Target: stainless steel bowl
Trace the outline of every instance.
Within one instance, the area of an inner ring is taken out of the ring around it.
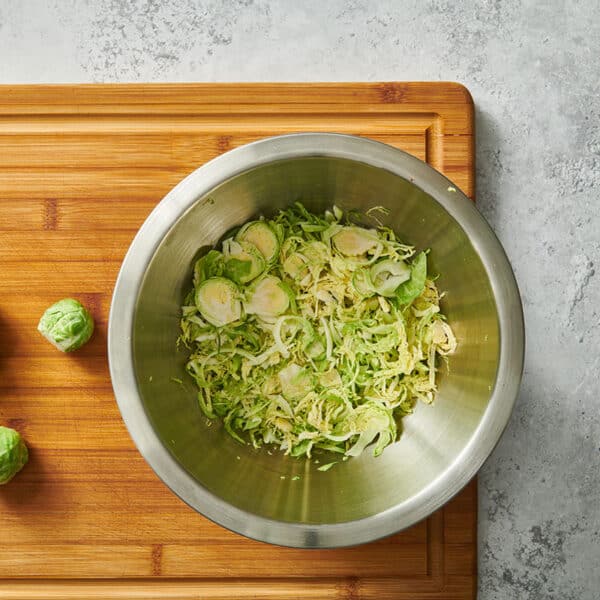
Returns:
[[[516,282],[501,245],[472,203],[445,178],[422,161],[394,148],[362,138],[331,134],[298,134],[267,139],[233,150],[198,169],[172,190],[150,215],[135,238],[125,258],[115,287],[110,316],[108,345],[111,375],[120,410],[137,447],[158,476],[182,499],[206,517],[238,533],[271,543],[300,547],[332,547],[359,544],[396,532],[428,516],[453,496],[474,476],[497,442],[509,418],[521,379],[524,345],[522,309]],[[420,248],[431,248],[430,268],[440,274],[438,286],[447,293],[442,305],[458,338],[458,351],[439,375],[439,393],[434,406],[418,406],[414,415],[406,417],[401,439],[376,459],[368,452],[322,473],[312,463],[238,445],[217,423],[209,427],[197,405],[194,385],[184,372],[185,353],[175,351],[180,304],[191,283],[191,268],[199,248],[215,244],[226,231],[260,214],[269,214],[299,199],[312,211],[321,211],[335,203],[344,209],[390,208],[390,215],[384,220],[404,239]],[[183,385],[173,382],[172,377],[183,379]]]

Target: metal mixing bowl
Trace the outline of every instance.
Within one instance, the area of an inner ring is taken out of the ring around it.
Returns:
[[[198,169],[172,190],[150,215],[131,244],[117,281],[111,308],[108,340],[111,377],[120,410],[137,447],[161,479],[182,499],[206,517],[238,533],[267,542],[298,547],[335,547],[366,542],[398,531],[428,516],[453,496],[474,476],[497,442],[509,418],[521,379],[524,345],[522,310],[516,282],[502,247],[473,204],[444,177],[423,162],[397,149],[366,139],[332,134],[300,134],[267,139],[233,150]],[[261,214],[267,215],[298,200],[317,213],[332,205],[364,211],[373,206],[386,206],[391,212],[384,220],[400,237],[420,249],[431,248],[429,268],[440,275],[437,286],[447,292],[442,306],[458,338],[458,350],[439,374],[439,393],[433,406],[419,405],[414,414],[404,419],[401,439],[376,459],[369,452],[320,473],[313,463],[237,444],[217,423],[209,427],[197,404],[195,386],[184,370],[186,353],[176,351],[181,301],[191,285],[191,268],[200,248],[215,244],[227,230]],[[173,382],[172,377],[183,379],[183,385]]]

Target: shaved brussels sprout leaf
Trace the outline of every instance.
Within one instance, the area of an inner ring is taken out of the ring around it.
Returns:
[[[399,285],[395,292],[395,297],[400,305],[407,305],[414,301],[424,291],[427,274],[427,261],[425,252],[420,252],[413,260],[410,266],[410,279]]]
[[[299,400],[305,397],[314,388],[314,375],[307,369],[302,367],[295,363],[290,363],[284,368],[280,370],[278,376],[281,385],[283,397],[288,400]]]
[[[218,277],[223,276],[224,262],[222,253],[215,250],[210,250],[207,254],[198,259],[194,267],[194,285],[196,286],[211,277]]]
[[[337,462],[332,462],[323,465],[317,468],[318,471],[325,472],[332,468],[333,466],[337,464]]]

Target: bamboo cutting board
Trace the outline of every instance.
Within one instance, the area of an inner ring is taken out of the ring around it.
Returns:
[[[393,537],[366,546],[337,550],[300,550],[275,547],[241,538],[199,516],[164,487],[138,453],[123,426],[112,392],[106,359],[106,331],[111,292],[122,259],[138,227],[165,193],[199,165],[229,149],[268,135],[305,131],[329,131],[363,135],[394,145],[432,163],[473,198],[473,107],[468,91],[455,83],[378,83],[370,84],[257,84],[0,86],[0,422],[22,431],[32,451],[29,465],[8,485],[0,489],[0,599],[248,598],[465,600],[475,598],[476,550],[476,482],[430,518]],[[91,342],[74,355],[61,355],[36,332],[37,321],[48,305],[64,296],[77,297],[91,309],[98,328]]]

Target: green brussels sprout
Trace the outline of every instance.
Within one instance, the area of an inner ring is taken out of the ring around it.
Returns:
[[[47,309],[39,321],[38,330],[49,342],[62,352],[69,352],[78,349],[90,339],[94,329],[94,322],[92,316],[80,302],[71,298],[67,298],[59,301]]]
[[[28,450],[19,433],[13,429],[6,427],[0,426],[0,485],[8,483],[24,466],[28,460]]]

